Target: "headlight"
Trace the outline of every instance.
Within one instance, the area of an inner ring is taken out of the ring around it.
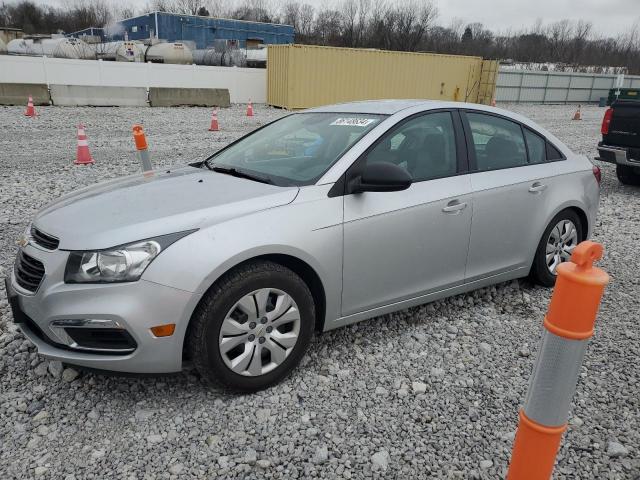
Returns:
[[[74,251],[70,252],[65,271],[64,283],[99,283],[128,282],[138,280],[151,262],[166,248],[179,239],[195,231],[191,230],[162,236],[140,241],[106,250],[94,251]]]

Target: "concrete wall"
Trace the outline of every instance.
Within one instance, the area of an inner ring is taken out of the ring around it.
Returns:
[[[610,88],[614,88],[617,75],[613,74],[604,74],[534,71],[505,69],[501,69],[498,75],[496,89],[496,100],[500,102],[533,103],[583,103],[598,102],[601,97],[607,97]],[[640,87],[640,76],[625,76],[623,88],[633,88]]]
[[[183,88],[211,88],[228,89],[231,103],[266,103],[266,69],[185,65],[154,64],[65,59],[41,57],[26,57],[2,55],[0,59],[0,83],[34,83],[41,84],[101,86]]]
[[[35,105],[50,105],[50,100],[49,93],[46,84],[39,84],[33,83],[29,84],[13,83],[1,83],[2,74],[0,69],[0,105],[22,105],[26,106],[28,101],[28,97],[32,96]]]
[[[185,106],[213,106],[226,107],[230,106],[229,90],[225,89],[217,89],[195,88],[188,89],[176,88],[157,88],[153,87],[149,89],[149,99],[151,106],[156,107]]]
[[[147,106],[147,96],[146,89],[141,87],[99,87],[72,85],[51,85],[50,89],[52,104],[60,106]]]

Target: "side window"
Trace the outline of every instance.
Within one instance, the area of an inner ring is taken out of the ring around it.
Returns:
[[[386,134],[368,154],[366,159],[366,163],[383,162],[391,162],[404,168],[412,175],[414,182],[452,175],[457,173],[457,161],[454,125],[450,112],[438,112],[422,115],[412,119],[403,124],[398,128]]]
[[[563,154],[554,146],[550,143],[546,141],[546,155],[548,160],[559,160],[564,158]]]
[[[524,127],[525,137],[526,141],[529,155],[529,163],[533,164],[544,163],[547,157],[546,154],[546,143],[545,139],[525,128]]]
[[[525,143],[520,125],[505,119],[489,115],[467,112],[466,114],[471,129],[477,162],[477,168],[481,171],[515,167],[526,165],[527,161]]]

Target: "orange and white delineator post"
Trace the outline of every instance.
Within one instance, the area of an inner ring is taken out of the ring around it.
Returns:
[[[153,166],[148,152],[148,147],[145,134],[141,125],[133,125],[133,135],[136,147],[143,172],[144,173],[148,172],[153,170]]]
[[[507,480],[548,480],[551,476],[562,435],[566,428],[570,404],[575,392],[578,377],[589,338],[593,335],[596,316],[605,287],[609,280],[607,273],[593,266],[593,262],[600,259],[603,253],[603,245],[585,240],[574,249],[570,261],[559,265],[557,269],[557,280],[547,314],[544,320],[544,331],[540,348],[530,383],[524,407],[520,412],[520,417],[507,476]]]

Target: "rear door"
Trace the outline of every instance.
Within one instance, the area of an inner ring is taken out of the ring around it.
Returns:
[[[459,115],[456,111],[439,111],[410,117],[387,133],[348,170],[347,179],[357,175],[367,163],[383,161],[394,163],[408,170],[415,181],[408,190],[396,192],[368,192],[346,195],[344,201],[343,316],[353,314],[463,283],[471,223],[472,205],[470,177],[466,172],[466,152]]]
[[[554,206],[550,204],[553,189],[561,188],[552,163],[547,163],[546,140],[536,133],[505,117],[484,112],[468,110],[463,116],[471,165],[471,180],[474,208],[465,281],[470,282],[485,277],[530,267],[531,260]]]

